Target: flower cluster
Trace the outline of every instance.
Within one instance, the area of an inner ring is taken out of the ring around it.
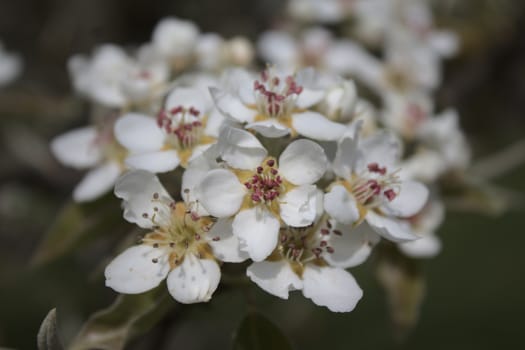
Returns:
[[[193,23],[173,18],[162,20],[155,29],[151,41],[131,53],[111,44],[99,47],[91,58],[74,56],[69,65],[75,89],[98,106],[94,124],[56,137],[51,146],[56,157],[68,166],[91,169],[72,194],[77,201],[91,201],[114,187],[114,194],[123,201],[124,219],[146,230],[139,244],[122,252],[105,268],[106,285],[121,293],[141,293],[156,287],[166,278],[169,292],[180,303],[208,302],[220,283],[222,264],[247,262],[246,276],[266,292],[287,300],[290,291],[299,290],[316,304],[337,312],[351,312],[364,293],[347,269],[363,263],[381,239],[393,242],[408,256],[429,257],[438,253],[441,245],[434,232],[444,218],[436,180],[443,174],[467,166],[469,156],[455,113],[452,109],[434,116],[431,92],[439,85],[441,58],[452,54],[457,44],[452,34],[433,31],[429,9],[423,6],[417,14],[409,11],[412,1],[385,2],[383,10],[372,19],[369,1],[296,1],[289,3],[292,13],[330,23],[349,15],[358,17],[358,30],[363,36],[369,27],[385,54],[381,60],[350,39],[337,39],[326,29],[314,27],[297,36],[276,30],[262,34],[257,46],[260,56],[269,64],[261,70],[253,70],[251,43],[241,38],[226,40],[215,34],[201,34]],[[361,83],[376,93],[381,105],[375,105],[357,95]],[[167,172],[180,188],[170,195],[156,176]]]

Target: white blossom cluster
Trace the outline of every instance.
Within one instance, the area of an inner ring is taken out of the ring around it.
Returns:
[[[155,28],[151,41],[131,53],[112,44],[99,47],[91,57],[74,56],[69,65],[76,91],[108,111],[101,122],[58,136],[50,145],[58,160],[77,169],[90,169],[72,195],[76,201],[90,201],[114,188],[115,195],[122,200],[125,219],[147,231],[140,243],[117,256],[105,269],[106,285],[121,293],[142,293],[159,285],[165,278],[169,292],[179,303],[207,302],[220,284],[222,264],[250,261],[245,274],[264,291],[287,300],[290,291],[299,290],[316,304],[337,312],[351,312],[364,293],[347,269],[363,263],[381,238],[399,244],[400,250],[413,257],[430,257],[438,253],[441,245],[434,232],[445,216],[435,181],[444,173],[468,165],[468,151],[454,111],[433,112],[432,93],[439,84],[441,59],[452,54],[456,45],[454,36],[433,31],[429,9],[419,2],[422,13],[403,15],[414,7],[415,0],[395,2],[399,8],[386,13],[387,1],[353,1],[348,4],[381,3],[386,7],[372,19],[367,11],[349,11],[359,19],[361,33],[367,21],[379,21],[383,28],[368,24],[381,34],[383,58],[371,55],[359,43],[336,38],[327,30],[317,26],[295,34],[278,31],[264,32],[257,44],[259,55],[269,64],[261,70],[252,69],[253,50],[250,42],[242,38],[224,39],[215,34],[201,34],[193,23],[174,18],[164,19]],[[289,5],[299,16],[316,15],[325,18],[345,13],[331,9],[315,10],[316,6],[347,6],[345,1],[296,1]],[[158,178],[159,173],[171,173],[173,183],[180,183],[180,192],[169,194]],[[379,106],[358,96],[356,83],[365,85],[378,96]]]

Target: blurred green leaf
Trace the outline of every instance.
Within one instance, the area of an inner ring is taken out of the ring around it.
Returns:
[[[382,242],[376,251],[376,275],[378,280],[386,292],[394,334],[398,340],[404,339],[415,326],[419,318],[419,313],[421,305],[424,299],[425,289],[425,281],[417,260],[408,257],[400,252],[395,244]]]
[[[37,337],[37,342],[38,350],[62,350],[63,347],[59,339],[56,322],[56,309],[51,309],[43,321],[40,327]]]
[[[113,197],[108,195],[94,202],[90,203],[82,204],[71,202],[65,205],[57,215],[55,221],[50,228],[45,234],[34,254],[32,260],[33,265],[39,265],[50,261],[69,253],[103,235],[112,234],[116,234],[118,230],[123,232],[127,229],[127,225],[122,218],[122,213],[117,201]]]
[[[259,313],[251,312],[245,317],[236,333],[234,337],[233,350],[265,350],[269,349],[276,350],[288,350],[292,349],[289,341],[279,328]]]
[[[169,294],[165,285],[162,285],[154,289],[145,293],[136,295],[119,295],[113,304],[107,308],[94,313],[87,321],[69,348],[72,350],[86,350],[90,349],[111,350],[123,349],[127,342],[133,337],[142,334],[150,329],[168,312],[174,309],[176,304]]]

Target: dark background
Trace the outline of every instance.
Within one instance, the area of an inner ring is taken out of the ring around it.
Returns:
[[[88,53],[97,45],[107,42],[133,46],[148,40],[158,19],[171,15],[194,20],[203,32],[214,31],[227,37],[242,33],[253,40],[263,30],[284,17],[281,1],[209,0],[176,1],[74,0],[0,0],[0,38],[9,51],[19,52],[24,57],[25,69],[19,80],[0,91],[0,346],[19,349],[33,349],[39,324],[49,309],[58,306],[60,329],[66,341],[72,337],[89,314],[111,303],[116,294],[104,287],[100,272],[115,243],[125,236],[120,232],[106,232],[86,247],[48,264],[36,267],[30,263],[34,251],[82,174],[62,167],[50,157],[47,146],[51,137],[87,122],[86,104],[72,94],[65,66],[68,57],[75,53]],[[270,319],[281,327],[298,349],[328,348],[333,349],[487,349],[517,347],[522,343],[525,285],[525,223],[522,206],[496,217],[451,210],[439,232],[444,242],[444,251],[436,258],[422,263],[428,284],[419,324],[403,343],[396,342],[391,333],[384,293],[377,284],[370,263],[353,270],[366,295],[353,313],[341,315],[319,308],[296,292],[287,303],[254,289],[256,303]],[[463,52],[446,64],[444,84],[437,94],[438,107],[455,106],[460,112],[462,125],[473,147],[475,162],[525,137],[525,5],[522,0],[439,1],[436,23],[459,32],[463,42]],[[190,349],[227,348],[246,308],[243,293],[234,291],[219,294],[208,304],[183,309],[181,314],[170,315],[157,327],[131,345],[131,349],[151,349],[186,348]],[[522,196],[525,191],[525,166],[521,166],[493,181]],[[118,202],[109,198],[110,206],[119,213]]]

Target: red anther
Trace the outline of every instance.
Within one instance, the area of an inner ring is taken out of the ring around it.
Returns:
[[[321,241],[320,244],[321,247],[323,247],[327,246],[327,242],[325,241]]]
[[[287,76],[286,79],[286,84],[290,86],[294,84],[295,83],[294,80],[293,76]]]
[[[193,212],[192,211],[190,215],[192,220],[194,221],[198,221],[200,218],[200,217],[197,213]]]
[[[148,218],[148,214],[147,213],[143,213],[142,216],[144,218]]]
[[[212,240],[213,241],[219,241],[220,239],[220,237],[216,236],[217,237],[213,237]]]
[[[302,93],[303,89],[303,87],[302,86],[298,86],[294,89],[294,93],[298,95]]]
[[[261,200],[260,196],[254,193],[251,196],[252,201],[256,202],[260,202]]]
[[[266,162],[268,166],[273,167],[275,163],[276,162],[272,159],[270,159]]]
[[[279,176],[277,176],[275,180],[280,184],[282,181],[281,177]]]
[[[327,252],[331,254],[334,253],[334,248],[329,246],[327,247],[326,248]]]
[[[257,173],[260,174],[263,172],[263,168],[260,166],[258,166],[257,169]]]
[[[319,257],[322,252],[322,249],[320,248],[315,247],[317,248],[312,249],[312,251],[316,257]]]
[[[201,236],[200,235],[196,233],[195,235],[195,239],[198,240],[200,240]]]
[[[288,237],[284,235],[283,234],[280,238],[280,242],[283,243],[285,243],[287,241]]]
[[[301,250],[300,252],[300,249],[293,249],[292,252],[293,257],[297,258],[300,254]]]
[[[248,182],[245,182],[244,184],[247,189],[251,189],[252,188],[252,184]]]
[[[153,258],[152,261],[152,263],[158,263],[158,259],[157,258]]]
[[[333,228],[332,227],[332,225],[329,220],[328,222],[327,220],[326,224],[329,229]]]
[[[159,193],[155,192],[153,195],[154,200],[155,199],[158,199],[159,197]]]
[[[281,80],[277,77],[274,77],[273,80],[273,84],[275,85],[279,85],[280,81]]]
[[[179,107],[172,108],[169,112],[174,115],[175,114],[177,114],[183,111],[183,107],[181,106],[177,106]]]
[[[159,244],[158,243],[154,243],[153,246],[153,248],[158,248],[159,246]]]
[[[183,127],[184,130],[191,131],[192,129],[192,125],[190,124],[184,124]]]
[[[203,124],[199,121],[193,121],[192,124],[193,127],[201,127],[202,125]]]
[[[193,107],[190,107],[189,112],[190,114],[194,116],[198,116],[200,113],[201,112]]]
[[[276,95],[274,96],[276,101],[279,102],[281,102],[286,99],[286,96],[282,95]]]
[[[278,174],[278,170],[274,168],[273,167],[270,171],[272,175],[274,175]]]
[[[342,235],[341,231],[337,230],[333,230],[332,232],[336,235],[341,236],[342,236]]]
[[[388,200],[391,201],[397,196],[397,195],[394,190],[390,189],[387,190],[383,192],[385,193],[383,193]]]
[[[321,234],[324,235],[328,235],[330,234],[330,230],[324,228],[320,230]]]

